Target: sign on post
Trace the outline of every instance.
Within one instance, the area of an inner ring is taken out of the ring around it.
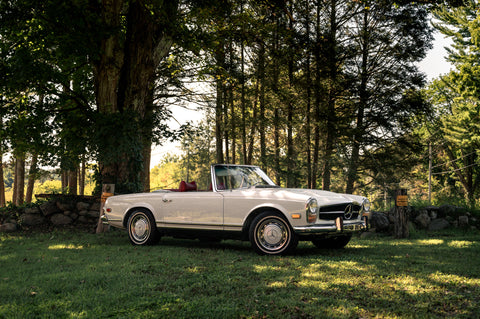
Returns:
[[[399,189],[396,193],[396,205],[394,213],[394,234],[395,238],[408,238],[409,234],[408,223],[408,216],[407,212],[408,200],[407,189]]]
[[[396,206],[399,207],[404,207],[408,206],[408,195],[397,195],[396,200]]]

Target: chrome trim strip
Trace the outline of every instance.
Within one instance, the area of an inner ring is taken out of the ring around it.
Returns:
[[[209,230],[232,231],[236,231],[240,232],[244,229],[242,225],[224,225],[212,224],[184,223],[162,222],[157,222],[156,225],[159,228],[165,228],[188,229]]]
[[[240,232],[244,229],[243,228],[242,226],[232,225],[224,225],[224,230],[227,231],[236,231]]]
[[[123,222],[123,220],[121,219],[108,219],[109,222]]]
[[[223,230],[224,225],[212,224],[205,224],[187,223],[189,224],[183,223],[177,223],[161,222],[157,222],[156,225],[159,228],[168,228],[189,229],[210,230]]]

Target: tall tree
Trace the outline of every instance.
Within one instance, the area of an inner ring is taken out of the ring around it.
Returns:
[[[167,56],[173,43],[173,37],[178,9],[179,1],[157,2],[149,2],[113,0],[105,2],[96,9],[104,25],[111,31],[101,38],[99,44],[102,52],[93,62],[94,67],[96,100],[101,119],[110,125],[110,129],[114,128],[119,130],[113,140],[111,130],[101,131],[97,138],[105,142],[100,144],[99,151],[100,171],[105,182],[111,182],[121,184],[137,185],[134,190],[138,191],[141,186],[140,173],[143,169],[142,151],[151,145],[146,137],[150,134],[152,127],[143,124],[150,123],[146,117],[154,106],[150,88],[154,83],[156,69],[161,61]],[[121,27],[125,21],[125,29]]]
[[[1,153],[0,155],[0,179],[1,177],[0,184],[0,207],[4,207],[6,205],[5,190],[4,176],[3,167],[3,157]]]
[[[149,1],[105,0],[100,2],[50,0],[40,2],[29,0],[1,2],[2,57],[9,61],[7,74],[12,91],[21,92],[20,79],[25,79],[30,90],[47,97],[68,95],[78,105],[72,108],[87,111],[94,110],[98,113],[92,117],[95,128],[92,133],[98,154],[99,168],[104,181],[120,184],[118,191],[132,191],[141,189],[143,154],[149,154],[144,150],[151,147],[152,117],[154,107],[152,90],[158,65],[169,54],[173,39],[173,34],[180,29],[175,27],[179,4],[178,0],[165,2]],[[85,74],[94,84],[96,106],[69,85],[72,73],[89,69]],[[67,88],[67,92],[60,92],[59,87]],[[16,67],[22,72],[14,72]],[[30,70],[40,70],[37,74]]]
[[[372,150],[400,137],[408,132],[409,118],[414,115],[429,111],[425,104],[421,102],[421,95],[419,91],[424,84],[423,76],[415,66],[425,55],[432,39],[431,34],[431,29],[428,25],[428,12],[424,6],[409,4],[401,6],[395,6],[387,2],[365,2],[359,13],[354,16],[355,28],[351,31],[356,35],[354,42],[357,54],[349,62],[348,70],[353,81],[351,93],[354,102],[351,108],[347,108],[348,112],[353,115],[349,119],[350,127],[348,152],[346,192],[351,194],[355,189],[354,185],[363,158]]]
[[[34,185],[38,174],[38,165],[37,167],[38,155],[36,154],[32,154],[28,174],[27,191],[26,189],[25,202],[27,203],[32,203]]]
[[[4,207],[6,205],[5,190],[4,174],[3,165],[4,165],[3,160],[3,153],[5,137],[5,133],[3,127],[3,115],[1,111],[0,113],[0,165],[0,207]],[[2,101],[3,99],[4,98],[0,98]]]
[[[458,180],[463,189],[467,201],[473,206],[480,186],[480,167],[478,163],[480,143],[480,119],[479,115],[480,109],[479,79],[480,71],[480,64],[478,58],[480,51],[480,27],[477,1],[469,0],[461,7],[442,6],[433,12],[437,21],[434,25],[439,31],[453,40],[453,46],[447,49],[448,53],[447,59],[454,65],[455,69],[448,74],[442,76],[431,84],[428,91],[430,100],[434,107],[436,118],[430,122],[430,135],[434,136],[436,140],[446,156],[437,166],[442,168],[440,172],[434,170],[434,176],[440,179],[444,176]]]

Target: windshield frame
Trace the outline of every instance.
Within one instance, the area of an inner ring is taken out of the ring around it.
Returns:
[[[238,189],[247,189],[258,186],[263,187],[278,187],[266,174],[266,173],[257,166],[247,165],[219,164],[215,164],[211,166],[212,184],[216,192],[237,190]]]

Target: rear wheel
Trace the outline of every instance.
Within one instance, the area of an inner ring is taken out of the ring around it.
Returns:
[[[295,249],[298,243],[298,239],[285,219],[281,214],[273,212],[264,212],[256,217],[251,224],[249,232],[249,238],[252,246],[258,254],[265,255],[279,255],[288,253]]]
[[[143,209],[136,209],[130,216],[128,220],[127,227],[129,238],[132,244],[137,245],[151,245],[157,243],[160,238],[160,235],[157,230],[154,218],[150,211]]]
[[[317,248],[328,249],[340,249],[345,247],[349,242],[352,236],[351,234],[346,234],[344,235],[339,235],[334,237],[322,238],[313,239],[312,242]]]

